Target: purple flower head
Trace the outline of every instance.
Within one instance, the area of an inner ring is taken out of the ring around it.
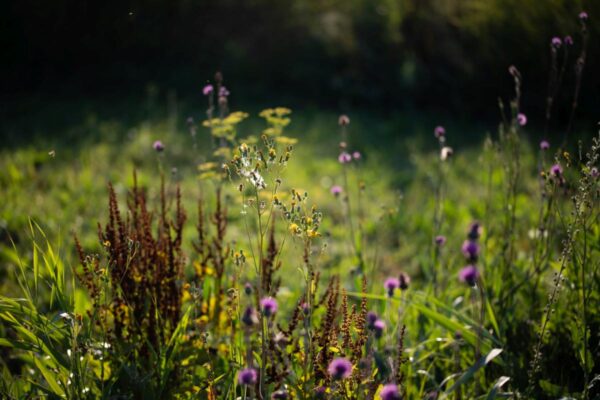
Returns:
[[[345,152],[340,153],[339,158],[338,156],[338,161],[343,164],[348,163],[352,161],[352,156],[348,153],[344,151]]]
[[[583,11],[579,13],[579,19],[582,21],[586,21],[588,18],[588,13],[584,11]]]
[[[526,115],[522,113],[518,113],[517,117],[517,121],[520,126],[525,126],[527,123],[527,119]]]
[[[551,175],[558,177],[561,177],[563,173],[563,169],[561,165],[559,164],[555,164],[551,167],[550,171]]]
[[[248,281],[244,286],[244,291],[246,295],[248,295],[252,294],[253,290],[252,286]]]
[[[477,268],[473,265],[467,265],[466,267],[462,268],[460,272],[459,273],[459,280],[468,284],[471,286],[474,286],[479,276],[479,272]]]
[[[362,159],[361,158],[361,153],[357,151],[355,151],[352,153],[352,157],[356,160]]]
[[[554,48],[560,48],[562,44],[562,40],[558,37],[553,37],[551,40],[551,46]]]
[[[378,318],[376,313],[372,311],[369,311],[366,316],[367,324],[368,329],[374,329],[374,325]]]
[[[550,143],[546,140],[542,140],[540,143],[540,149],[543,150],[548,150],[550,147]]]
[[[340,115],[338,119],[338,124],[341,126],[345,126],[349,125],[350,121],[349,117],[346,115]]]
[[[380,393],[381,400],[401,400],[401,396],[398,389],[397,385],[393,384],[386,384],[382,389]]]
[[[391,277],[385,280],[384,286],[388,294],[388,296],[392,297],[395,289],[399,288],[400,284],[400,283],[398,279],[399,278]]]
[[[248,386],[256,384],[258,375],[256,370],[253,368],[245,368],[247,369],[240,370],[238,373],[238,384]]]
[[[468,232],[467,237],[472,240],[476,240],[481,236],[482,230],[481,224],[479,222],[475,221],[470,224]]]
[[[208,84],[204,86],[202,91],[203,93],[203,95],[207,96],[211,94],[214,90],[213,85],[209,84]]]
[[[219,97],[227,97],[231,94],[225,86],[221,86],[219,89]]]
[[[153,144],[153,149],[158,152],[162,152],[164,149],[165,148],[163,144],[160,140],[156,140]]]
[[[261,299],[260,303],[262,312],[266,317],[269,317],[273,315],[277,312],[278,305],[276,300],[274,298],[270,297],[266,297],[262,299]]]
[[[385,322],[383,320],[379,319],[378,319],[374,322],[373,326],[373,330],[376,338],[380,338],[383,334],[384,329],[385,331],[386,326]]]
[[[398,280],[400,289],[405,290],[408,288],[411,281],[411,279],[409,275],[403,272],[400,272]]]
[[[446,243],[446,237],[442,235],[437,235],[435,239],[435,243],[436,245],[441,247],[442,246]]]
[[[600,177],[600,173],[597,167],[592,167],[590,171],[590,175],[594,178],[598,178],[599,175]]]
[[[569,35],[567,35],[563,40],[563,42],[566,44],[564,45],[572,46],[574,43],[573,38]]]
[[[352,365],[350,361],[345,358],[336,358],[330,363],[328,367],[328,371],[331,376],[334,380],[346,379],[351,376],[352,370]]]
[[[250,327],[258,324],[258,316],[256,311],[252,306],[248,306],[245,310],[242,316],[242,321],[246,326]]]
[[[461,248],[463,254],[468,260],[473,261],[477,260],[480,250],[478,243],[473,240],[465,240]]]
[[[339,196],[342,192],[343,191],[342,187],[338,185],[335,185],[331,187],[330,192],[335,196]]]
[[[434,136],[439,139],[439,138],[444,137],[446,132],[444,127],[442,126],[436,126],[434,130]]]
[[[271,398],[273,400],[284,400],[289,398],[288,393],[288,392],[283,389],[281,389],[272,393]]]

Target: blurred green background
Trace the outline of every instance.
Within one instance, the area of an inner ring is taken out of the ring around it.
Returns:
[[[9,2],[0,16],[0,39],[3,60],[0,66],[1,97],[0,126],[4,147],[35,138],[69,143],[90,136],[84,127],[92,120],[114,120],[129,127],[149,118],[160,118],[176,112],[182,128],[188,115],[202,118],[205,105],[200,90],[218,69],[223,72],[233,108],[256,111],[267,105],[286,105],[308,120],[322,112],[351,114],[370,127],[360,135],[372,136],[372,129],[385,141],[394,136],[414,137],[440,123],[457,129],[457,140],[469,141],[495,129],[498,120],[497,97],[510,98],[513,87],[507,68],[514,63],[523,73],[523,111],[528,115],[531,127],[542,126],[550,58],[550,38],[573,35],[574,43],[550,133],[560,137],[566,125],[574,86],[573,66],[582,46],[577,15],[584,9],[589,13],[590,43],[575,133],[595,131],[600,93],[600,50],[596,44],[600,26],[593,21],[600,13],[599,1],[569,0],[246,0],[167,0],[47,1],[22,0]],[[368,120],[387,121],[387,125],[372,126]]]

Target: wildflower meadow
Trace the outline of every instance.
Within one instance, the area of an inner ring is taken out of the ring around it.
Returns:
[[[373,122],[360,113],[323,111],[319,113],[277,105],[250,112],[238,109],[235,86],[228,84],[226,71],[200,78],[194,95],[201,106],[184,113],[173,106],[165,119],[151,116],[126,129],[111,121],[89,121],[84,130],[96,130],[100,139],[83,147],[53,147],[42,141],[0,150],[0,397],[4,399],[456,399],[600,399],[600,137],[598,130],[584,133],[577,129],[579,102],[587,74],[598,74],[586,66],[588,50],[599,42],[589,31],[595,17],[583,11],[570,17],[578,27],[567,36],[547,37],[547,69],[539,69],[549,79],[540,114],[523,107],[528,82],[519,65],[497,65],[497,72],[509,84],[496,103],[496,129],[469,140],[452,121],[427,119],[421,138],[379,143]],[[557,107],[567,109],[567,118],[554,118]]]

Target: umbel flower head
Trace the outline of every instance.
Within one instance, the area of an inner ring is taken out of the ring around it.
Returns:
[[[248,386],[256,384],[257,380],[257,371],[253,368],[245,368],[247,369],[240,370],[238,374],[238,384]]]
[[[266,297],[262,299],[261,299],[260,303],[262,312],[266,317],[269,317],[273,315],[277,312],[278,306],[277,302],[274,298],[270,297]]]
[[[473,265],[466,265],[459,273],[459,280],[468,284],[471,286],[475,286],[476,282],[479,277],[479,272],[477,268]]]
[[[382,389],[380,393],[381,400],[400,400],[401,396],[398,388],[396,384],[386,384]]]
[[[337,358],[330,362],[328,367],[328,371],[333,380],[337,380],[346,379],[350,377],[352,372],[352,365],[350,361],[345,358]]]

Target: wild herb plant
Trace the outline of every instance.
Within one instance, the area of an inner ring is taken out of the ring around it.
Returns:
[[[532,148],[528,143],[530,131],[522,100],[526,92],[525,78],[515,66],[509,68],[515,95],[508,103],[500,100],[501,118],[497,136],[489,135],[481,149],[468,150],[455,143],[452,129],[432,125],[436,151],[411,154],[415,169],[401,201],[386,176],[390,169],[373,164],[370,151],[357,152],[353,146],[358,129],[346,114],[332,119],[326,129],[339,132],[339,151],[325,159],[302,151],[302,143],[291,137],[291,110],[280,106],[259,112],[264,128],[248,136],[244,125],[250,114],[230,109],[233,103],[221,73],[201,90],[208,104],[202,123],[187,119],[188,137],[138,133],[131,155],[144,143],[148,151],[125,191],[120,174],[131,164],[105,165],[118,170],[108,185],[108,207],[94,201],[107,190],[99,184],[86,201],[103,210],[95,239],[77,223],[74,243],[59,247],[75,250],[59,253],[36,222],[28,222],[28,236],[1,247],[2,263],[13,273],[7,294],[0,296],[1,395],[7,398],[61,398],[352,399],[597,398],[600,392],[599,297],[600,250],[598,165],[600,141],[551,144],[555,102],[573,70],[574,93],[570,116],[575,113],[585,65],[588,16],[581,14],[581,43],[570,37],[551,41],[549,81],[542,141]],[[26,183],[59,185],[59,179],[34,168],[18,173],[22,163],[35,162],[39,156],[24,154],[7,160],[0,179],[9,187],[8,206],[23,211],[16,199],[37,191]],[[169,179],[178,146],[192,148],[193,170],[181,168],[181,179]],[[92,190],[64,171],[63,181],[73,199],[79,190]],[[560,131],[572,142],[573,118]],[[569,54],[581,45],[574,68]],[[127,148],[114,159],[124,159]]]

